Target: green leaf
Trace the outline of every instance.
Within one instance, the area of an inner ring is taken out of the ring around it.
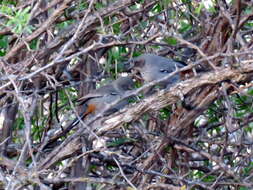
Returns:
[[[102,3],[98,2],[95,4],[95,8],[98,9],[100,9],[104,7],[104,5]]]
[[[24,128],[24,118],[22,117],[18,117],[16,120],[15,124],[14,125],[14,129],[20,130]]]
[[[0,4],[5,5],[16,5],[18,1],[12,0],[0,0]]]
[[[4,5],[2,5],[0,9],[0,13],[6,14],[10,16],[13,16],[14,14],[14,9],[11,8],[11,7]]]
[[[119,34],[121,32],[120,28],[121,24],[119,23],[117,23],[112,26],[113,27],[113,31],[115,34]]]
[[[38,41],[39,40],[35,39],[30,42],[29,46],[31,49],[36,50],[37,49]]]
[[[8,46],[8,37],[6,36],[2,36],[4,35],[0,36],[0,49],[3,49],[1,48],[6,49]]]
[[[180,24],[179,32],[182,33],[184,33],[192,28],[192,26],[186,21],[181,21]]]
[[[249,88],[247,92],[247,94],[253,96],[253,88]],[[253,23],[252,22],[252,24],[253,24]]]
[[[164,5],[167,5],[171,3],[173,1],[171,0],[163,0]]]
[[[152,11],[156,13],[161,12],[162,8],[160,4],[158,3],[153,7]]]
[[[78,10],[84,10],[88,8],[88,3],[86,2],[80,2],[78,6]]]
[[[204,7],[204,5],[202,1],[196,9],[195,8],[195,12],[198,16],[201,12],[201,11]]]
[[[12,32],[19,34],[23,32],[32,32],[33,27],[27,25],[28,21],[29,21],[30,15],[29,10],[30,12],[30,7],[26,7],[25,9],[21,9],[16,11],[15,10],[13,16],[9,14],[9,16],[11,16],[7,22],[6,25],[12,29]]]
[[[163,108],[162,110],[161,108],[159,115],[160,119],[165,120],[168,118],[171,113],[171,110],[167,108]]]
[[[177,42],[176,38],[170,37],[165,37],[164,40],[167,44],[172,45],[177,45]]]
[[[62,30],[66,28],[67,31],[67,27],[69,27],[73,22],[74,24],[74,20],[67,20],[69,21],[65,21],[58,24],[56,24],[57,28],[57,29]]]
[[[110,147],[114,147],[122,145],[129,143],[135,142],[137,140],[130,138],[125,138],[121,137],[123,138],[119,138],[109,143],[107,143],[107,146]]]
[[[191,3],[191,0],[182,0],[182,3],[186,4]]]
[[[214,182],[216,178],[216,176],[212,176],[210,175],[203,178],[204,183],[205,182]]]
[[[251,190],[249,188],[245,187],[240,187],[239,190]]]

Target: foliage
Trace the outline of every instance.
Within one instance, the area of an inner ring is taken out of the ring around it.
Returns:
[[[1,155],[0,164],[1,188],[16,189],[132,189],[253,189],[252,174],[253,169],[252,154],[252,133],[253,129],[252,46],[253,2],[245,1],[134,0],[73,1],[69,0],[57,1],[12,1],[2,0],[0,4],[0,123]],[[146,93],[150,84],[142,78],[140,73],[127,70],[125,65],[132,63],[134,58],[145,53],[151,53],[183,62],[188,66],[180,70],[181,79],[177,81],[169,89],[161,89],[157,82],[153,85],[155,93],[150,96]],[[131,98],[127,107],[107,117],[100,109],[96,115],[85,112],[89,109],[79,98],[89,96],[84,102],[88,102],[94,89],[107,84],[112,84],[115,79],[126,75],[134,77],[135,89],[130,91]],[[77,125],[74,121],[85,115],[84,120]]]

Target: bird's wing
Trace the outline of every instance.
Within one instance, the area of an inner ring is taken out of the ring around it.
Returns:
[[[84,104],[89,100],[95,98],[103,97],[103,94],[99,93],[90,93],[82,97],[77,100],[79,106],[80,105]]]

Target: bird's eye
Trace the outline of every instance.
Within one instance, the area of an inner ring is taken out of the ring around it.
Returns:
[[[170,73],[168,70],[164,69],[160,69],[160,72],[165,73]]]
[[[114,95],[114,96],[119,94],[115,92],[111,92],[110,95]]]

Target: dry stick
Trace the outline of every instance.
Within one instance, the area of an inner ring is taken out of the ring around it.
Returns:
[[[247,14],[241,17],[240,22],[238,28],[241,28],[248,20],[253,18],[253,13],[249,13],[251,14]]]
[[[199,53],[208,63],[214,70],[217,70],[217,67],[211,62],[207,59],[207,55],[205,54],[204,53],[200,48],[190,42],[183,39],[178,36],[174,35],[176,36],[172,36],[174,37],[179,41],[182,43],[187,45],[192,48],[197,50]]]
[[[205,58],[203,58],[184,68],[191,69],[202,63],[205,60],[211,60],[221,56],[222,57],[238,56],[243,55],[252,54],[252,51],[244,51],[244,52],[226,53],[217,53],[213,55],[209,56]],[[57,63],[51,63],[37,70],[32,73],[28,74],[25,76],[21,78],[16,79],[19,80],[24,80],[29,79],[39,73],[55,65]],[[128,42],[123,43],[118,43],[114,42],[116,43],[110,43],[106,45],[102,45],[97,47],[97,48],[110,47],[108,46],[119,45],[126,45],[127,43]],[[5,84],[1,86],[0,85],[0,90],[2,90],[12,84],[9,82]],[[243,63],[249,63],[253,62],[253,60],[244,60]],[[89,50],[93,50],[93,49],[88,47],[86,54]],[[135,42],[129,42],[131,44],[135,44]],[[0,61],[3,62],[3,60],[4,59],[0,58]],[[137,42],[142,44],[145,42]],[[96,45],[92,45],[90,46],[94,46]]]
[[[92,50],[100,49],[102,48],[115,46],[133,44],[137,44],[142,45],[147,43],[151,41],[160,36],[160,34],[156,34],[147,40],[139,42],[132,41],[128,42],[111,42],[107,44],[101,44],[100,42],[96,42],[86,48],[85,48],[79,52],[76,53],[68,57],[52,61],[52,62],[48,64],[43,67],[42,67],[31,73],[19,79],[20,80],[25,80],[29,79],[43,71],[57,64],[59,64],[66,61],[69,61],[74,58],[78,56],[86,53]]]
[[[6,186],[8,182],[4,172],[3,173],[2,168],[0,168],[0,179],[2,183]]]
[[[170,179],[173,179],[177,181],[180,181],[187,184],[192,185],[197,185],[203,188],[204,189],[212,190],[214,189],[210,189],[206,184],[203,184],[197,181],[192,181],[185,179],[185,177],[184,176],[174,175],[169,175],[161,173],[156,171],[150,170],[145,170],[140,172],[152,175],[155,175],[163,177]],[[180,189],[182,189],[181,187]]]
[[[188,81],[192,81],[187,86],[185,85],[183,90],[183,94],[187,94],[186,90],[186,87],[190,87],[191,89],[195,89],[194,85],[198,83],[198,87],[206,85],[204,84],[199,84],[202,82],[208,84],[206,80],[211,77],[215,77],[214,78],[212,78],[217,80],[219,77],[219,82],[223,82],[222,81],[227,79],[236,80],[241,80],[244,78],[243,77],[239,75],[243,74],[243,71],[241,74],[237,75],[234,70],[227,69],[222,71],[217,71],[213,74],[208,76],[207,74],[197,80],[188,80],[182,83],[186,83]],[[171,133],[172,136],[176,136],[185,124],[181,124],[183,125],[177,125],[170,129]],[[120,116],[122,117],[120,118],[115,119],[114,123],[109,123],[113,126],[104,126],[103,128],[107,129],[106,130],[114,128],[115,126],[121,124],[115,120],[119,119],[123,122],[125,121],[124,116]],[[148,106],[150,107],[156,105],[154,104],[162,105],[162,103],[157,102],[162,100],[159,99],[154,101],[150,100],[146,102],[148,102],[147,108]],[[146,167],[149,167],[152,163],[155,158],[156,155],[152,155],[154,156],[149,157]],[[234,177],[233,172],[222,166],[221,166],[225,171],[225,172]],[[162,142],[160,148],[158,152],[161,152],[167,144],[164,142]],[[129,117],[129,114],[127,110],[125,114],[126,114],[129,120],[131,120],[136,117],[134,116]],[[137,109],[134,115],[138,115],[140,114],[136,114],[138,110],[141,114],[143,113]],[[249,65],[251,66],[250,70],[253,71],[253,65]],[[250,68],[246,66],[245,65],[245,69],[247,70]],[[141,108],[141,110],[145,108],[143,104]],[[213,99],[211,94],[209,94],[210,98]],[[175,91],[177,90],[173,88],[171,91]],[[225,77],[227,76],[224,75],[229,74],[230,76]],[[157,108],[161,108],[162,106],[161,107],[155,106]],[[213,80],[213,84],[216,84]],[[189,92],[192,90],[187,90]],[[169,99],[168,95],[166,97]],[[138,106],[135,106],[135,110],[136,108]],[[192,118],[192,117],[193,116],[189,117]],[[187,120],[190,121],[190,119]],[[218,160],[213,160],[216,161]]]
[[[89,121],[87,122],[88,124],[83,123],[82,120],[79,119],[84,125],[85,126],[92,124],[95,120],[100,119],[103,115],[104,111],[105,111],[114,106],[122,100],[126,99],[134,95],[135,96],[136,96],[141,92],[150,87],[157,85],[158,83],[166,80],[178,73],[185,70],[190,69],[187,67],[192,67],[190,66],[183,68],[177,71],[173,72],[167,76],[158,80],[156,80],[147,84],[142,86],[142,87],[137,89],[132,91],[134,92],[128,93],[118,100],[115,101],[110,104],[107,104],[103,110],[101,110],[100,114],[97,114],[95,118],[93,118],[89,123]],[[59,137],[61,136],[59,135],[55,135]],[[68,128],[67,126],[66,129]]]
[[[52,14],[42,25],[42,26],[35,31],[30,35],[25,38],[24,40],[19,43],[9,51],[7,55],[3,58],[7,61],[11,60],[9,59],[15,56],[19,50],[23,48],[25,45],[24,41],[28,43],[29,42],[30,42],[34,39],[39,36],[48,29],[49,26],[53,24],[53,23],[57,18],[57,17],[61,15],[66,8],[67,8],[69,3],[73,1],[71,0],[65,0],[59,8],[55,10]]]
[[[225,99],[225,106],[227,107],[228,111],[228,112],[225,117],[226,121],[225,122],[226,130],[227,128],[228,132],[232,132],[234,130],[233,127],[232,118],[233,120],[232,116],[234,115],[234,110],[230,100],[229,99],[228,95],[226,90],[228,89],[226,88],[224,83],[222,83],[222,89],[223,95]]]
[[[113,159],[116,163],[119,169],[121,174],[123,177],[131,187],[135,190],[137,190],[137,189],[132,182],[128,179],[124,173],[124,172],[121,166],[120,165],[120,164],[117,159],[113,156]]]
[[[202,156],[207,158],[211,161],[216,163],[222,171],[235,179],[239,181],[239,179],[235,174],[233,170],[232,170],[228,167],[227,167],[225,163],[222,163],[222,160],[218,157],[214,155],[209,154],[209,153],[204,151],[190,146],[181,141],[177,140],[177,139],[172,137],[172,139],[176,141],[180,144],[186,147],[184,148],[188,150],[188,152],[194,152],[200,154]]]
[[[24,145],[23,146],[22,151],[14,169],[12,172],[11,177],[14,177],[16,173],[18,167],[19,168],[21,165],[23,161],[24,163],[25,156],[28,148],[34,164],[35,164],[35,169],[37,164],[36,163],[33,155],[31,141],[30,136],[31,126],[30,115],[26,113],[28,112],[26,111],[27,105],[24,101],[24,100],[20,94],[20,93],[17,86],[14,81],[10,78],[9,80],[11,81],[13,86],[14,86],[16,93],[17,93],[16,96],[21,104],[23,109],[22,108],[23,117],[24,115],[25,125],[25,136],[26,140]],[[12,181],[13,180],[10,180],[7,186],[7,189],[12,189],[16,186],[13,186]]]
[[[94,130],[97,130],[96,134],[101,135],[105,132],[109,130],[113,129],[122,124],[136,119],[141,115],[150,109],[159,109],[174,103],[179,99],[178,94],[180,93],[184,95],[192,90],[201,86],[211,84],[215,84],[225,80],[229,79],[237,81],[243,80],[247,75],[242,72],[253,72],[253,65],[247,65],[243,70],[235,72],[234,70],[229,69],[225,69],[221,71],[207,73],[201,77],[187,80],[180,83],[173,87],[168,91],[163,90],[159,92],[155,95],[144,99],[143,101],[132,107],[118,112],[111,116],[104,119],[108,119],[104,123],[103,127]],[[82,134],[85,130],[85,128],[80,128],[73,134],[63,141],[61,145],[60,145],[43,160],[38,167],[42,170],[50,166],[52,158],[56,156],[68,143]],[[137,94],[143,90],[160,82],[167,79],[179,71],[174,72],[160,80],[155,81],[145,85],[137,90],[122,97],[124,99]],[[107,107],[102,110],[100,114],[86,122],[88,126],[103,116],[103,112],[113,105],[118,103],[121,99],[111,104]]]
[[[171,190],[180,190],[185,189],[184,186],[180,187],[172,185],[160,183],[156,183],[154,184],[149,184],[142,190],[156,189]]]
[[[163,35],[162,33],[156,33],[156,34],[145,40],[141,41],[134,41],[118,42],[112,42],[105,44],[103,44],[99,42],[92,45],[95,50],[98,49],[100,49],[108,47],[123,45],[132,45],[130,44],[139,45],[144,45],[150,42]],[[81,51],[74,54],[68,57],[61,59],[57,61],[55,61],[60,63],[62,62],[69,61],[74,58],[78,56],[88,52],[86,47],[85,49],[81,50]]]
[[[33,8],[30,13],[30,19],[32,18],[34,18],[34,15],[37,14],[35,13],[39,11],[40,7],[39,6],[41,5],[42,1],[45,1],[43,0],[38,0],[34,7]],[[29,23],[30,20],[28,22]]]
[[[0,146],[3,146],[10,138],[10,136],[6,138],[0,143]]]
[[[58,55],[53,62],[54,63],[58,61],[63,55],[68,48],[74,43],[77,38],[79,33],[83,27],[87,18],[89,13],[90,13],[92,8],[95,1],[96,0],[92,0],[89,5],[88,9],[82,20],[75,33],[72,37],[64,46]],[[78,117],[80,117],[79,116],[76,111],[75,109],[75,112],[77,116]],[[73,106],[72,102],[70,102],[72,107],[73,107]],[[83,30],[84,30],[88,27],[86,26]],[[88,126],[84,126],[87,128],[88,130]],[[70,99],[69,95],[68,98]],[[80,119],[80,118],[77,119],[81,120]]]
[[[220,6],[221,11],[225,18],[227,18],[228,21],[232,29],[232,32],[230,36],[228,41],[225,43],[229,43],[232,39],[232,38],[236,38],[243,48],[243,49],[247,50],[246,45],[241,36],[238,32],[239,28],[238,27],[239,21],[238,19],[240,18],[240,14],[238,15],[237,16],[237,20],[235,24],[231,17],[229,13],[227,12],[223,6]],[[229,48],[228,49],[229,51]]]
[[[101,110],[99,114],[98,114],[93,118],[84,123],[86,123],[86,125],[90,125],[95,121],[103,117],[104,112],[113,106],[114,106],[122,100],[138,94],[142,91],[151,86],[153,86],[164,80],[166,80],[174,75],[180,71],[176,71],[163,78],[162,79],[151,82],[150,83],[145,85],[131,93],[126,94],[126,95],[110,104],[108,104],[105,108]],[[65,139],[63,143],[58,147],[46,158],[44,160],[40,165],[39,168],[45,167],[49,165],[51,161],[58,153],[60,151],[70,142],[75,138],[76,138],[85,131],[85,128],[80,128],[77,132]],[[98,133],[99,135],[99,132]]]
[[[57,179],[57,175],[59,178],[64,172],[65,170],[66,172],[66,169],[72,166],[72,164],[82,157],[84,157],[92,153],[99,152],[107,151],[106,150],[106,148],[98,148],[84,152],[70,160],[67,164],[60,169],[61,170],[56,172],[58,173],[56,174],[55,175]]]
[[[136,1],[130,0],[125,0],[123,1],[118,1],[108,8],[103,10],[100,16],[107,16],[115,12],[116,11],[121,9],[129,5],[130,5]],[[51,62],[53,63],[48,64],[44,67],[32,73],[28,74],[28,76],[23,77],[20,79],[18,80],[24,80],[28,79],[37,74],[43,71],[44,70],[49,68],[57,64],[61,63],[62,59],[61,60],[57,60],[55,59]],[[83,26],[86,28],[96,21],[97,17],[92,15],[86,18],[88,19],[87,23]],[[84,50],[83,50],[81,54],[82,54],[86,53],[94,48],[92,47],[100,44],[100,43],[96,44],[93,44]],[[121,45],[125,45],[129,43],[124,43],[126,44],[118,44]],[[99,47],[96,48],[103,48],[103,46]],[[106,47],[110,47],[111,45],[109,46],[104,46]],[[58,56],[56,57],[59,59]],[[83,28],[82,30],[84,30]]]
[[[192,67],[193,67],[193,66],[192,65]]]
[[[145,89],[145,85],[143,87],[136,91],[135,95],[138,94],[141,90]],[[154,81],[154,82],[147,85],[146,86],[147,87],[157,84],[159,81],[157,82]],[[188,69],[193,67],[195,65],[191,65],[186,67],[183,69]],[[212,58],[216,56],[219,56],[220,54],[216,55],[210,57]],[[172,73],[172,75],[174,74],[176,73]],[[201,61],[200,59],[199,63]],[[170,77],[169,75],[168,77]]]
[[[191,90],[196,89],[202,86],[207,85],[216,84],[228,79],[235,80],[242,80],[242,77],[246,77],[246,74],[243,74],[243,71],[240,71],[228,69],[224,69],[219,71],[207,73],[200,77],[190,79],[182,82],[169,89],[170,91],[161,90],[154,96],[149,97],[144,99],[142,103],[137,105],[129,110],[124,110],[124,115],[120,112],[116,113],[110,120],[110,116],[104,123],[104,125],[102,128],[98,129],[97,134],[100,135],[104,132],[117,126],[122,124],[122,123],[131,121],[131,120],[135,119],[145,112],[150,109],[159,109],[168,105],[169,104],[175,103],[178,101],[180,94],[184,95],[188,94]],[[137,93],[131,93],[131,95],[136,95],[141,91],[146,88],[154,85],[163,80],[167,79],[172,76],[176,72],[174,72],[169,75],[161,80],[154,81],[140,88],[135,91]],[[250,72],[253,72],[253,65],[249,65],[252,67],[247,66],[244,68]]]
[[[23,146],[21,154],[12,172],[11,177],[15,176],[17,169],[21,166],[22,162],[25,162],[25,155],[27,151],[27,147],[32,159],[32,163],[33,163],[35,169],[34,171],[37,177],[37,164],[34,157],[32,149],[32,145],[30,137],[31,131],[31,116],[36,106],[36,105],[35,101],[32,101],[31,105],[29,107],[29,104],[25,101],[20,92],[17,85],[13,79],[11,78],[13,77],[9,77],[9,79],[12,84],[14,88],[16,93],[16,97],[20,103],[22,108],[22,113],[24,117],[25,127],[25,138],[26,140],[24,145]],[[10,180],[7,186],[7,189],[13,189],[15,186],[14,187],[11,180]],[[6,71],[4,64],[2,64],[3,67]],[[32,99],[35,100],[34,98]]]
[[[139,156],[128,164],[131,165],[133,164],[142,158],[145,157],[148,152],[152,149],[154,149],[155,145],[151,145],[151,147],[150,147],[146,150]],[[119,172],[115,174],[112,179],[116,179],[120,174],[120,172]],[[102,190],[104,187],[105,186],[101,186],[98,190]],[[152,143],[153,142],[149,143],[152,144]]]
[[[106,178],[89,177],[83,177],[71,178],[63,177],[59,178],[53,177],[55,178],[46,178],[45,181],[52,184],[58,184],[62,182],[85,182],[101,184],[105,184],[121,186],[125,186],[127,184],[120,182],[119,182]]]
[[[0,87],[0,90],[2,90],[7,87],[11,85],[12,83],[10,81]]]
[[[166,133],[168,137],[165,136],[162,140],[160,144],[157,149],[157,152],[153,153],[153,155],[149,156],[145,162],[144,166],[142,167],[145,169],[147,169],[151,167],[155,161],[158,155],[162,154],[166,146],[167,147],[168,146],[168,142],[169,142],[168,138],[169,136],[172,140],[172,137],[177,137],[184,128],[185,130],[185,127],[188,127],[190,123],[192,123],[194,118],[196,118],[196,113],[198,116],[198,111],[195,111],[206,106],[209,102],[213,101],[214,98],[217,97],[217,93],[215,90],[213,93],[207,94],[209,95],[202,100],[201,101],[196,109],[196,110],[192,110],[189,112],[186,113],[188,114],[184,116],[183,120],[178,121],[175,126],[171,126]],[[138,176],[138,173],[134,178],[135,180]],[[191,83],[194,84],[194,82]]]
[[[154,81],[148,84],[147,84],[140,88],[138,89],[140,90],[136,91],[137,92],[131,95],[136,95],[143,90],[149,87],[151,87],[158,84],[160,82],[166,80],[175,74],[179,73],[179,72],[188,70],[193,68],[202,63],[202,61],[207,60],[211,60],[217,58],[215,57],[223,56],[225,57],[235,55],[243,55],[253,53],[250,51],[245,51],[247,52],[230,53],[218,53],[213,55],[206,58],[200,59],[200,60],[195,62],[195,63],[189,65],[177,71],[172,73],[166,77],[157,81]],[[33,76],[37,74],[36,71],[30,74],[29,74],[23,78],[22,78],[19,80],[28,79]],[[44,66],[42,70],[46,69]],[[245,63],[247,63],[246,61]],[[0,88],[1,90],[1,86]]]
[[[214,189],[218,182],[223,176],[224,172],[221,172],[219,176],[215,179],[214,183],[211,185],[211,189]]]
[[[61,3],[62,0],[53,0],[55,1],[48,2],[47,8],[46,6],[44,9],[37,10],[39,11],[37,12],[36,12],[34,17],[37,17],[38,16],[49,9],[55,6],[59,3]]]
[[[74,43],[77,38],[79,33],[82,30],[80,29],[84,30],[88,27],[87,25],[83,28],[82,28],[84,25],[89,13],[90,13],[93,5],[95,1],[96,0],[91,0],[91,3],[90,1],[88,9],[76,31],[72,37],[64,46],[58,55],[53,62],[57,62],[63,55],[68,48]]]

